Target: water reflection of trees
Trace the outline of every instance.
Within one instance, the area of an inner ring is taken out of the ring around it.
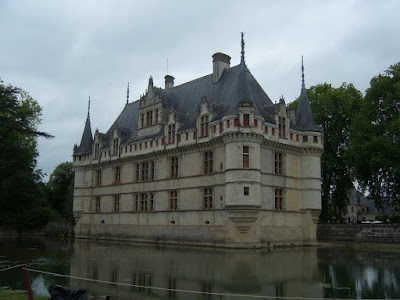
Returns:
[[[210,249],[178,248],[159,248],[152,246],[76,241],[71,266],[71,275],[102,280],[110,282],[109,284],[72,280],[73,285],[88,289],[91,296],[98,299],[105,295],[112,295],[112,300],[126,299],[230,299],[220,296],[210,295],[210,293],[236,293],[254,295],[320,297],[322,289],[312,283],[319,277],[316,259],[316,248],[302,248],[271,251],[238,251]],[[174,291],[183,290],[197,291],[202,294],[191,294]],[[121,286],[115,283],[135,285],[135,287]],[[161,287],[169,290],[152,289],[148,287]]]
[[[386,251],[382,251],[378,247],[366,249],[349,247],[344,246],[336,248],[320,248],[317,253],[319,262],[318,265],[322,279],[325,297],[330,298],[399,298],[400,294],[400,261],[398,252]]]
[[[72,241],[67,239],[54,239],[39,237],[25,237],[5,238],[1,238],[0,257],[0,270],[2,265],[2,261],[4,261],[4,266],[8,266],[20,264],[25,259],[29,268],[37,269],[55,273],[69,275],[70,269],[70,261],[72,254]],[[48,295],[47,289],[52,285],[57,284],[69,286],[69,279],[33,272],[29,272],[30,279],[35,292],[41,295]],[[7,286],[13,289],[22,290],[26,289],[22,270],[18,268],[6,272],[6,276],[1,276],[1,286]]]

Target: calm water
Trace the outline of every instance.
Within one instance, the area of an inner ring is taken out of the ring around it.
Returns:
[[[90,299],[105,299],[105,295],[111,295],[111,300],[138,299],[258,299],[253,296],[318,298],[381,299],[400,299],[400,247],[390,247],[386,249],[378,246],[371,248],[343,245],[271,250],[230,250],[164,247],[123,243],[83,241],[79,240],[72,242],[53,240],[8,240],[0,239],[0,269],[19,264],[26,258],[29,268],[101,281],[101,283],[79,279],[72,279],[34,272],[29,272],[35,294],[48,295],[47,288],[55,284],[87,289]],[[24,289],[25,285],[22,270],[18,268],[0,273],[0,286],[8,286],[14,289]],[[175,289],[202,292],[202,294],[174,291]],[[210,295],[205,293],[216,293],[219,295]]]

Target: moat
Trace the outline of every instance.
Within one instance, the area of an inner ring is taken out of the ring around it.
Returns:
[[[37,239],[0,239],[0,270],[15,265],[26,259],[29,268],[73,277],[62,277],[31,271],[30,276],[34,292],[39,295],[48,295],[47,290],[49,286],[56,284],[88,290],[89,299],[105,299],[105,295],[110,295],[112,300],[133,299],[263,299],[285,297],[361,299],[391,299],[400,298],[400,247],[344,244],[325,244],[317,247],[287,248],[268,250],[235,250],[181,247],[158,247],[154,245],[80,240],[68,241]],[[23,290],[25,285],[21,268],[0,272],[0,286]]]

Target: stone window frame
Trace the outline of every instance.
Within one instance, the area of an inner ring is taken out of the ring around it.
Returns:
[[[171,190],[173,191],[169,191],[169,210],[172,211],[177,211],[178,209],[178,191],[176,190]]]
[[[243,168],[250,168],[250,147],[248,145],[244,145],[242,148],[243,154]]]
[[[214,208],[213,203],[213,193],[214,189],[212,187],[208,187],[203,189],[203,209],[208,210],[210,210]]]
[[[213,174],[213,155],[214,157],[213,151],[206,151],[208,152],[204,152],[204,174],[207,175]]]
[[[286,125],[286,117],[283,117],[279,116],[278,119],[278,136],[281,137],[286,138],[287,134]]]
[[[120,210],[120,195],[114,195],[113,210],[113,212],[119,212]]]
[[[282,175],[284,174],[283,170],[284,165],[283,164],[284,158],[284,154],[281,152],[275,152],[274,155],[274,174],[278,175]]]
[[[274,209],[277,210],[284,210],[284,189],[279,187],[276,187],[274,191]]]
[[[114,167],[114,184],[117,185],[121,184],[121,166],[118,166]]]
[[[200,137],[207,137],[209,134],[209,115],[207,114],[200,116]]]
[[[250,188],[247,186],[246,185],[243,189],[243,195],[245,196],[249,196],[250,194]]]
[[[168,144],[172,144],[175,143],[175,124],[171,124],[169,125],[168,126],[168,130],[167,134],[168,140]]]
[[[170,177],[173,178],[177,178],[179,174],[179,158],[176,156],[172,157],[171,156],[170,163]]]
[[[101,186],[102,184],[102,171],[101,169],[97,169],[96,172],[96,186]]]
[[[97,196],[96,198],[95,196],[95,211],[96,213],[100,213],[101,211],[101,197]]]

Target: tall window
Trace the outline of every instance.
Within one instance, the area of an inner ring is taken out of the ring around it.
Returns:
[[[175,190],[176,191],[171,191],[170,194],[170,207],[169,205],[170,210],[177,210],[177,206],[178,200],[177,195],[177,191]]]
[[[142,181],[146,181],[148,178],[148,162],[143,162],[142,165],[142,175],[141,179]]]
[[[286,137],[286,118],[282,117],[279,117],[278,124],[279,122],[279,137]]]
[[[243,126],[249,126],[249,121],[250,117],[249,119],[249,114],[243,114]]]
[[[118,195],[114,195],[114,212],[119,212],[120,208],[120,196]]]
[[[204,155],[204,173],[207,174],[212,174],[213,172],[213,152],[209,151],[211,152],[205,152]]]
[[[100,145],[101,144],[97,143],[95,145],[95,153],[94,157],[95,159],[99,158],[100,152]]]
[[[138,211],[139,211],[139,194],[136,194],[135,197],[135,209],[133,210]]]
[[[243,146],[243,168],[249,168],[249,146]]]
[[[102,176],[102,172],[101,170],[97,170],[96,173],[96,184],[97,186],[101,186]]]
[[[204,195],[203,198],[204,202],[203,200],[204,209],[212,209],[213,207],[213,189],[211,188],[205,188],[203,191]]]
[[[158,124],[158,109],[156,109],[155,112],[155,124]]]
[[[101,212],[101,202],[100,197],[96,197],[95,208],[95,212],[97,213]]]
[[[174,178],[178,177],[178,157],[172,157],[171,160],[171,177]]]
[[[150,179],[153,180],[155,179],[155,165],[154,161],[151,161],[150,164],[151,164],[151,168]]]
[[[308,137],[309,136],[305,135],[303,137],[303,142],[308,142]]]
[[[141,196],[141,209],[140,209],[142,212],[147,211],[147,193],[142,193]]]
[[[140,165],[138,164],[136,164],[136,179],[135,177],[137,183],[138,181],[139,183],[140,177]]]
[[[204,116],[202,116],[200,121],[202,122],[200,122],[201,128],[201,137],[208,136],[208,115]]]
[[[146,124],[147,128],[148,126],[152,126],[153,124],[153,111],[148,111],[146,114]]]
[[[117,155],[118,153],[118,139],[114,139],[113,142],[113,155]]]
[[[275,189],[275,209],[278,210],[282,210],[283,208],[283,190],[281,189]]]
[[[168,125],[168,143],[174,143],[175,141],[175,126],[174,124],[172,125]]]
[[[116,167],[114,169],[115,180],[115,184],[120,184],[121,182],[121,170],[120,166]]]
[[[154,210],[154,193],[150,193],[149,196],[149,210],[152,211]]]
[[[144,115],[142,112],[141,117],[141,128],[145,127],[144,126]]]
[[[283,154],[278,152],[275,152],[274,157],[275,155],[274,162],[274,170],[275,174],[283,174]]]

